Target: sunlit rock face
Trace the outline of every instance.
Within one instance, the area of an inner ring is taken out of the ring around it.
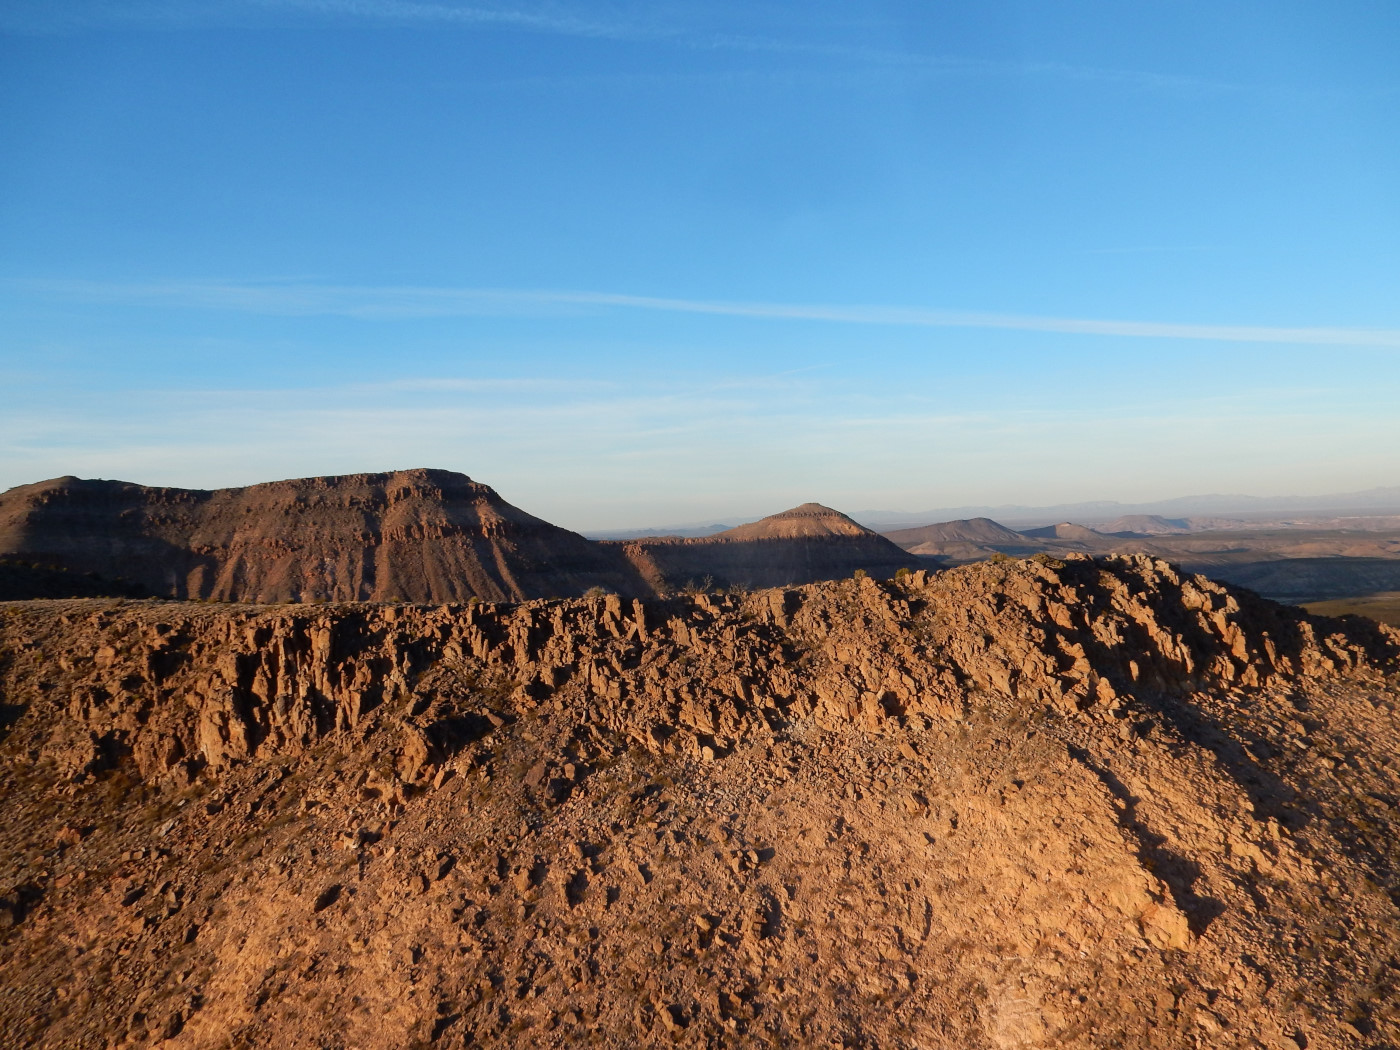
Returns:
[[[137,584],[155,596],[260,602],[372,600],[436,601],[511,600],[582,594],[593,586],[631,594],[646,589],[623,559],[607,549],[512,506],[489,487],[450,471],[419,469],[399,472],[302,479],[211,491],[145,487],[127,483],[66,478],[10,490],[0,497],[0,554]]]
[[[979,563],[941,573],[646,600],[610,596],[514,603],[255,606],[99,599],[0,604],[0,971],[0,1027],[13,1045],[227,1047],[823,1045],[936,1047],[1367,1046],[1398,1041],[1400,633],[1367,621],[1314,618],[1140,556]]]

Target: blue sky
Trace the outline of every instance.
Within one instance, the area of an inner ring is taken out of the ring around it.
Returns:
[[[851,510],[1167,497],[1205,491],[1309,495],[1400,483],[1400,7],[1370,3],[601,3],[506,5],[384,0],[2,1],[0,5],[0,488],[67,473],[201,487],[426,464],[465,471],[529,510],[574,528],[608,528],[759,514],[813,499]]]

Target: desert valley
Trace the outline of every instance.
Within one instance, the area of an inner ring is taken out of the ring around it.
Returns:
[[[1381,602],[1400,560],[1393,531],[1215,530],[1140,520],[1112,530],[1063,525],[1014,531],[984,518],[876,533],[816,503],[707,536],[591,541],[510,506],[488,487],[451,471],[417,470],[198,491],[62,478],[0,494],[0,790],[6,800],[0,866],[0,1022],[6,1045],[48,1047],[772,1046],[1337,1048],[1400,1046],[1400,631],[1366,616],[1327,617],[1257,595]]]

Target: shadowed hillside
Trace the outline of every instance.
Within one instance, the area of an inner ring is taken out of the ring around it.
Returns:
[[[773,587],[846,577],[858,571],[886,579],[902,568],[915,567],[920,563],[886,538],[863,527],[841,513],[813,502],[763,519],[703,537],[660,537],[608,543],[619,549],[655,591],[664,593],[690,586],[731,587]]]
[[[1043,545],[1038,541],[1030,539],[987,518],[958,520],[884,533],[886,537],[910,553],[935,564],[958,564],[984,560],[995,554],[1026,555],[1040,551]]]
[[[462,601],[472,597],[495,600],[581,594],[594,585],[634,594],[645,589],[627,564],[599,546],[508,504],[491,488],[451,471],[419,469],[390,473],[302,479],[211,491],[147,487],[121,482],[66,478],[13,489],[0,496],[0,553],[76,572],[125,577],[154,594],[171,597],[268,602],[344,600]]]
[[[0,558],[0,602],[37,598],[146,597],[147,593],[144,588],[122,580],[106,580],[94,573],[77,573],[45,565],[36,565],[25,561]]]

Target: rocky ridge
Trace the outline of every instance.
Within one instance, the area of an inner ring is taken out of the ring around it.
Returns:
[[[1142,557],[1011,562],[742,594],[465,605],[202,606],[167,602],[35,602],[4,605],[0,620],[5,736],[0,746],[3,836],[0,1025],[10,1046],[149,1046],[721,1045],[1361,1047],[1400,1041],[1400,849],[1394,809],[1400,796],[1399,633],[1366,621],[1314,619]]]

